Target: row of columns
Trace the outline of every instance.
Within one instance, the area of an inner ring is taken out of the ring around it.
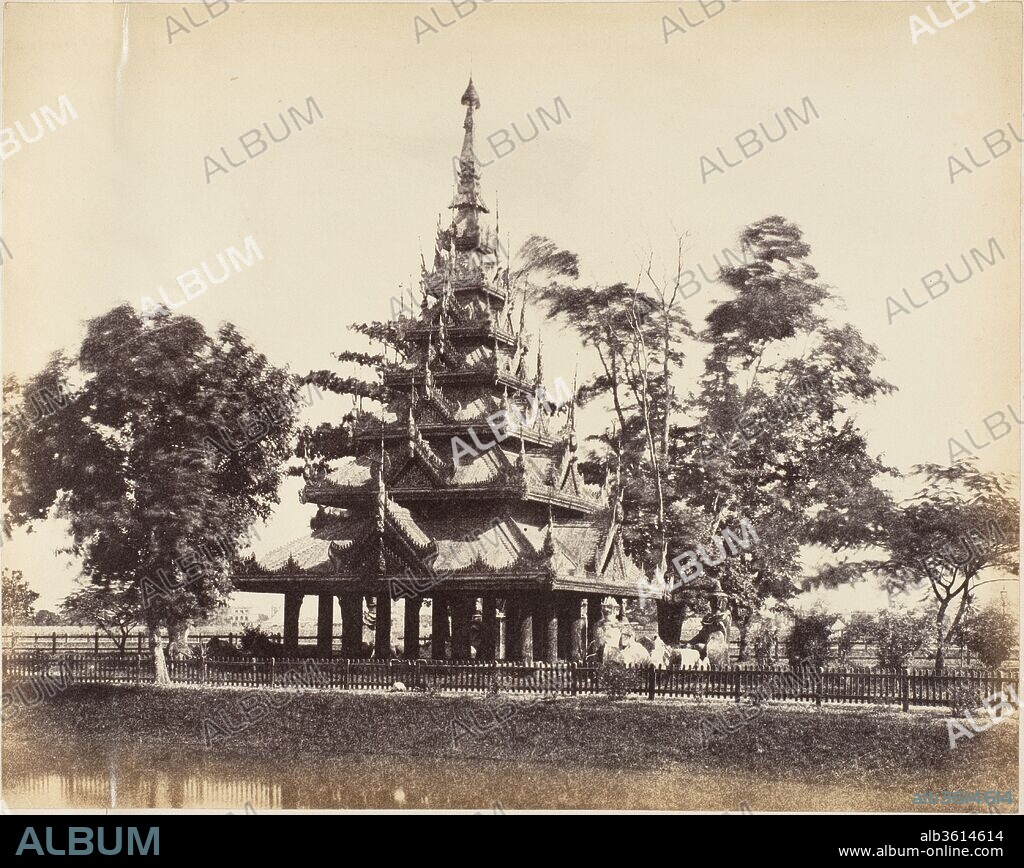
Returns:
[[[504,631],[498,618],[499,598],[492,594],[479,598],[471,594],[452,592],[432,595],[431,641],[430,658],[445,659],[450,645],[451,659],[471,660],[472,628],[478,599],[482,602],[482,615],[477,644],[477,660],[504,659],[526,661],[582,660],[586,656],[588,641],[601,614],[601,596],[539,590],[504,597]],[[359,657],[362,653],[363,621],[363,595],[356,593],[338,594],[342,629],[342,657]],[[391,635],[393,601],[389,595],[381,594],[376,596],[376,619],[373,656],[384,658],[392,656]],[[415,660],[420,656],[420,618],[424,597],[404,599],[404,657]],[[322,594],[318,596],[317,656],[330,657],[333,649],[333,594]],[[300,592],[287,592],[285,596],[284,643],[287,653],[298,652],[299,614],[303,598]]]

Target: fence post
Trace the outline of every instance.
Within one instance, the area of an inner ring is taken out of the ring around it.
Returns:
[[[904,666],[900,672],[900,685],[902,709],[905,713],[909,711],[909,682],[908,671]]]
[[[254,685],[258,684],[258,674],[256,658],[251,656],[250,661],[250,665],[252,677],[252,682]]]
[[[141,685],[141,655],[137,654],[135,657],[135,682],[136,686]]]
[[[578,665],[576,661],[572,661],[570,664],[570,693],[572,696],[576,696],[578,692]]]
[[[647,697],[650,701],[655,699],[656,681],[656,672],[653,664],[649,664],[647,672]]]
[[[815,673],[816,677],[815,682],[815,700],[816,706],[820,708],[822,704],[823,692],[823,686],[825,667],[819,667],[819,671]]]
[[[94,653],[99,653],[99,635],[98,631],[94,631]]]
[[[205,684],[207,680],[207,659],[205,653],[200,657],[200,683]]]
[[[270,662],[271,673],[270,674],[270,685],[271,687],[275,686],[276,682],[276,658],[271,657]]]
[[[53,631],[52,636],[52,652],[56,654],[57,648],[57,633]]]
[[[143,635],[141,632],[137,634],[137,640],[138,651],[137,653],[141,654],[143,649]]]

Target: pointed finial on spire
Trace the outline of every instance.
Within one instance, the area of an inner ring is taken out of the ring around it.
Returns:
[[[535,379],[535,384],[538,388],[543,386],[543,366],[542,343],[542,339],[540,333],[538,333],[537,338],[536,374]]]
[[[473,83],[471,73],[468,85],[461,99],[461,104],[473,109],[479,109],[481,104]]]

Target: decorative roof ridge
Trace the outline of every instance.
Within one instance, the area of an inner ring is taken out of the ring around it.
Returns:
[[[620,531],[619,518],[619,510],[621,503],[621,493],[613,502],[609,518],[609,522],[599,561],[595,562],[595,569],[598,575],[603,575],[607,569]]]
[[[413,550],[419,553],[427,551],[436,546],[435,542],[428,535],[415,521],[407,509],[402,507],[387,494],[383,502],[383,508],[389,524]],[[416,542],[404,524],[403,517],[395,512],[396,508],[405,510],[409,515],[409,520],[423,536],[427,538],[429,542],[423,543]]]

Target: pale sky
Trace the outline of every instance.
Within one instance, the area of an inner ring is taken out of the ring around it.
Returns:
[[[514,248],[534,232],[580,254],[583,282],[633,281],[648,253],[662,271],[674,262],[676,232],[687,233],[688,263],[709,273],[744,225],[776,213],[801,225],[821,276],[846,302],[844,313],[886,356],[880,371],[901,390],[860,414],[873,450],[901,469],[923,461],[948,462],[948,438],[972,434],[984,469],[1017,472],[1020,412],[1018,319],[1020,145],[1007,127],[1021,131],[1021,5],[994,1],[912,44],[909,15],[926,15],[926,3],[731,3],[709,20],[696,2],[683,4],[694,27],[664,37],[663,14],[682,24],[677,4],[487,4],[458,20],[448,2],[432,4],[448,27],[416,36],[415,14],[434,22],[427,4],[259,4],[250,0],[210,20],[202,5],[191,8],[193,27],[177,5],[11,4],[5,8],[2,126],[35,129],[30,114],[66,95],[78,116],[3,159],[3,239],[11,254],[2,266],[4,371],[30,377],[55,349],[79,346],[85,321],[126,300],[137,305],[160,287],[178,301],[175,277],[206,262],[217,273],[216,254],[252,235],[265,257],[180,308],[210,329],[229,319],[269,358],[300,373],[334,364],[329,353],[355,345],[348,323],[389,317],[391,295],[417,277],[421,250],[429,257],[438,213],[451,201],[451,160],[462,140],[462,94],[471,67],[482,106],[476,117],[480,158],[492,161],[486,134],[509,130],[516,149],[482,171],[484,196]],[[48,608],[68,593],[75,571],[51,554],[63,539],[56,528],[4,543],[4,564],[23,569]],[[923,299],[922,276],[949,263],[962,275],[961,255],[976,247],[986,254],[994,237],[1006,257],[934,300],[888,322],[886,297]],[[281,136],[280,112],[305,108],[312,96],[323,115],[243,165],[206,179],[203,156],[243,161],[238,137],[266,122]],[[777,137],[776,112],[799,111],[806,96],[819,114],[742,162],[735,136],[762,123]],[[298,480],[291,480],[258,554],[308,532],[309,509],[297,503]],[[571,381],[577,351],[570,335],[545,328],[545,374]],[[725,290],[708,285],[688,303],[696,325]],[[981,420],[1002,411],[1013,430],[992,444]],[[348,407],[332,397],[311,408],[310,420],[337,419]],[[992,160],[981,138],[1001,126],[1011,150]],[[702,154],[722,165],[717,148],[736,165],[702,179]],[[950,154],[969,164],[965,146],[983,166],[950,177]],[[581,416],[583,429],[603,423],[597,410]],[[189,30],[177,29],[168,45],[168,14]],[[580,372],[593,369],[597,359],[583,351]],[[544,129],[537,107],[561,121]]]

